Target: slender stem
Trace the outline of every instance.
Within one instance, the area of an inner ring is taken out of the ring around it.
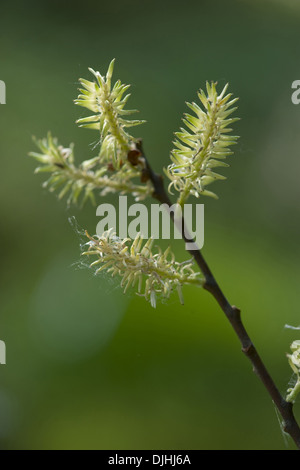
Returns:
[[[220,288],[213,274],[205,260],[200,250],[188,250],[192,255],[203,274],[205,278],[204,289],[211,293],[216,300],[229,321],[240,341],[242,347],[242,351],[252,364],[253,370],[262,382],[279,412],[283,420],[283,428],[292,438],[300,450],[300,429],[293,413],[293,404],[286,401],[280,393],[256,349],[245,328],[242,322],[240,310],[236,307],[231,305]],[[142,145],[142,140],[136,145],[145,159],[145,166],[154,188],[153,196],[161,203],[171,206],[172,203],[164,187],[162,176],[155,173],[151,167],[145,156]],[[186,242],[190,242],[192,238],[188,235],[186,230],[182,230],[183,238]],[[171,217],[174,221],[174,213],[170,212]]]

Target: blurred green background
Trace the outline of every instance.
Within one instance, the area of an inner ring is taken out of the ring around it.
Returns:
[[[235,125],[235,133],[241,136],[226,174],[229,180],[213,185],[221,200],[205,199],[205,256],[230,301],[241,308],[245,325],[282,393],[292,376],[285,355],[298,333],[284,328],[284,324],[299,325],[300,239],[299,179],[300,107],[291,103],[291,83],[300,78],[299,44],[300,4],[295,1],[172,1],[55,2],[1,2],[0,29],[0,79],[6,82],[8,103],[0,108],[1,183],[0,187],[1,241],[0,339],[6,341],[7,365],[0,366],[0,436],[2,449],[292,449],[295,445],[282,435],[273,404],[241,352],[239,343],[220,309],[207,292],[184,288],[185,306],[181,306],[176,295],[155,309],[133,293],[124,296],[117,283],[79,267],[80,238],[67,219],[74,216],[80,226],[94,233],[97,221],[94,207],[88,205],[82,210],[70,207],[42,188],[42,175],[34,176],[35,162],[26,155],[35,148],[31,136],[44,137],[49,129],[65,146],[74,141],[77,161],[92,157],[96,133],[76,128],[75,120],[85,113],[71,102],[76,98],[79,77],[89,78],[88,67],[105,72],[111,59],[116,57],[115,76],[132,85],[130,107],[137,108],[147,123],[137,129],[156,171],[168,164],[174,131],[180,127],[186,101],[196,100],[196,91],[208,80],[217,80],[221,87],[228,81],[233,94],[240,97],[238,115],[243,119]],[[184,259],[183,244],[175,243],[178,256]],[[295,405],[295,413],[300,421],[300,403]]]

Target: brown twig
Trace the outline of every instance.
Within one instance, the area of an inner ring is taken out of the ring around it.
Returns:
[[[252,364],[253,370],[262,382],[279,412],[283,420],[283,430],[290,435],[300,450],[300,429],[293,412],[293,404],[285,400],[279,391],[257,351],[242,322],[240,310],[236,307],[231,305],[223,293],[202,254],[200,250],[187,250],[191,253],[205,278],[204,288],[213,295],[232,326],[241,343],[242,351]],[[163,177],[153,171],[147,159],[143,150],[142,141],[140,140],[137,145],[138,150],[140,151],[145,160],[145,168],[152,182],[154,188],[153,197],[157,199],[160,203],[165,204],[171,207],[172,203],[164,187]],[[188,236],[186,230],[182,230],[183,239],[187,242],[191,242],[191,237]],[[174,215],[171,211],[170,215],[174,222]]]

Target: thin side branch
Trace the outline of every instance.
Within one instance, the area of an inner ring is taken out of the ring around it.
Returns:
[[[283,428],[292,438],[299,450],[300,448],[300,429],[293,412],[293,404],[285,400],[279,391],[257,351],[242,322],[240,311],[237,307],[231,305],[220,288],[213,274],[205,260],[200,250],[188,250],[194,258],[205,278],[204,288],[215,298],[234,330],[241,343],[242,351],[252,364],[253,370],[260,379],[278,410],[283,420]],[[137,145],[145,160],[145,164],[148,175],[153,184],[154,190],[152,196],[157,199],[160,203],[165,203],[170,207],[172,203],[164,187],[163,177],[153,171],[147,159],[143,150],[142,141],[140,140]],[[186,230],[182,230],[183,240],[190,243],[191,239],[187,234]],[[174,216],[172,211],[171,216],[174,222]]]

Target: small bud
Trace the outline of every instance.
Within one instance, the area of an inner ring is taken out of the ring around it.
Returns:
[[[115,171],[115,169],[112,163],[110,161],[107,165],[107,167],[108,171],[113,172]]]
[[[139,157],[143,154],[138,150],[134,149],[128,152],[127,157],[128,160],[133,166],[138,165],[139,161]]]

